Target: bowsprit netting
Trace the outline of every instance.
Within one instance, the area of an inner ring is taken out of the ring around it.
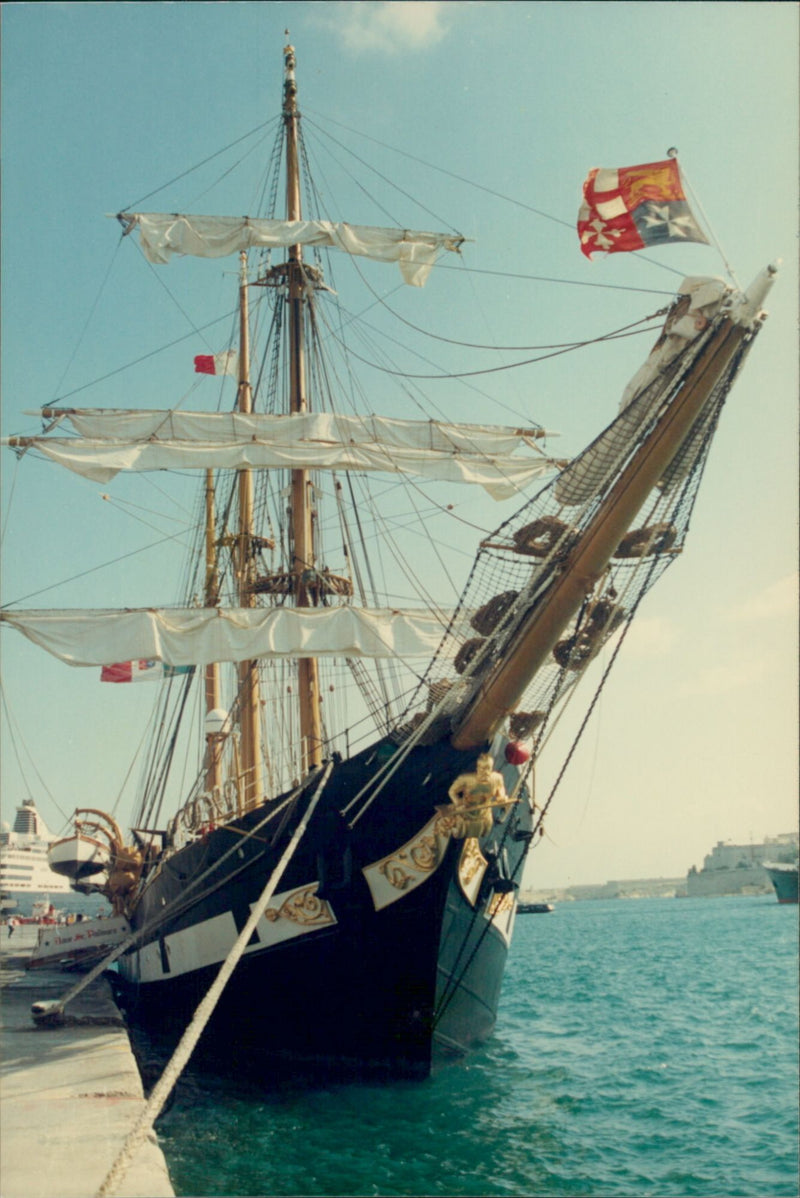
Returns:
[[[396,740],[433,741],[450,732],[494,668],[506,657],[521,626],[531,620],[555,583],[567,570],[603,504],[631,461],[686,385],[689,373],[720,327],[723,317],[719,315],[665,364],[652,381],[640,380],[625,392],[622,410],[613,422],[549,484],[483,542],[450,627],[395,735]],[[503,729],[511,739],[531,740],[534,759],[549,728],[583,673],[608,641],[621,638],[647,591],[682,550],[698,488],[719,414],[749,345],[746,341],[712,388],[700,412],[658,482],[649,493],[598,580],[587,591],[576,613],[569,616],[547,659],[535,673]]]

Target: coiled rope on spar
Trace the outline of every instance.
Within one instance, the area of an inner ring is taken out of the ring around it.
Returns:
[[[333,769],[333,761],[329,761],[324,768],[308,807],[293,834],[286,848],[214,981],[196,1010],[164,1072],[154,1088],[140,1116],[126,1140],[119,1154],[97,1192],[96,1198],[111,1198],[127,1170],[134,1155],[150,1131],[176,1081],[186,1065],[246,947],[304,834]]]

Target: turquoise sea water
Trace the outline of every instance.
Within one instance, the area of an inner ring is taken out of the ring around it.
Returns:
[[[185,1074],[157,1127],[177,1195],[514,1195],[679,1196],[771,1198],[798,1194],[798,908],[779,906],[772,896],[747,898],[581,902],[559,905],[553,914],[519,916],[495,1036],[478,1054],[423,1083],[330,1086],[313,1090],[282,1088],[268,1095]]]

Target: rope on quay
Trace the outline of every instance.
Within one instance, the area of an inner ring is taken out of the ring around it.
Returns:
[[[140,929],[128,936],[76,983],[60,999],[47,1001],[38,1001],[32,1004],[31,1011],[34,1023],[44,1026],[56,1026],[64,1023],[64,1008],[66,1004],[104,972],[114,962],[139,940],[146,929]]]
[[[283,855],[271,875],[249,918],[220,969],[215,980],[197,1008],[174,1053],[116,1159],[97,1192],[95,1198],[109,1198],[114,1195],[129,1166],[134,1154],[151,1130],[171,1090],[187,1063],[225,987],[237,965],[282,876],[302,838],[332,771],[333,761],[327,763],[307,809],[291,838]]]

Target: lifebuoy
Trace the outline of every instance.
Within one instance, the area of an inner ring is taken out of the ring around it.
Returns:
[[[555,516],[543,516],[520,528],[513,536],[514,548],[516,552],[532,556],[547,557],[555,546],[561,542],[559,551],[564,552],[574,543],[575,532]]]
[[[668,551],[674,544],[677,538],[677,530],[673,524],[663,521],[644,528],[631,531],[623,538],[614,554],[616,558],[633,558],[647,556]]]
[[[517,599],[519,591],[511,590],[496,595],[479,609],[471,619],[471,626],[483,636],[489,635],[502,620]]]
[[[454,660],[454,668],[460,674],[464,673],[482,647],[485,643],[484,638],[474,638],[465,642],[459,650]]]
[[[587,610],[584,622],[575,634],[558,642],[553,650],[553,656],[561,668],[566,669],[578,670],[595,654],[605,640],[624,622],[626,616],[625,609],[607,599],[598,599]]]
[[[429,684],[428,693],[427,709],[429,712],[443,700],[453,685],[452,680],[446,679],[439,679]]]
[[[607,599],[600,599],[593,604],[588,611],[586,623],[584,627],[584,634],[595,640],[600,636],[607,636],[614,632],[625,619],[625,612],[623,608]]]
[[[513,712],[509,719],[509,737],[515,741],[528,739],[539,726],[545,721],[547,713],[541,710],[530,712]]]
[[[557,642],[553,650],[553,655],[560,668],[577,670],[589,659],[596,647],[594,640],[584,632]]]

